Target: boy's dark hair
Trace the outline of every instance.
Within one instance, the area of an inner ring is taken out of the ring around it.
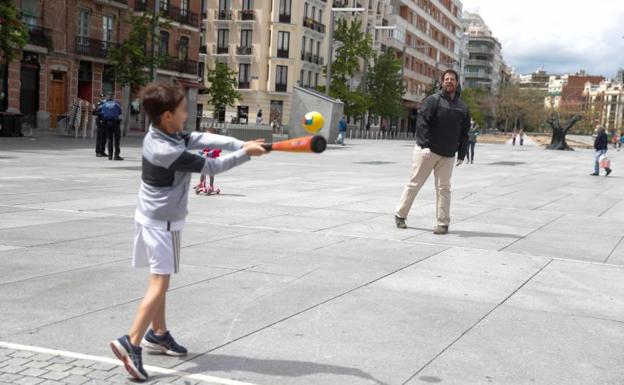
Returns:
[[[140,97],[143,108],[146,114],[152,123],[159,126],[161,122],[161,116],[167,111],[174,112],[175,110],[185,97],[185,94],[183,89],[175,84],[162,82],[157,82],[149,84],[141,90]]]

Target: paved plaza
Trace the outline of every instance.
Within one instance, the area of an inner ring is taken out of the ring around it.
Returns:
[[[406,141],[351,141],[345,147],[333,145],[322,155],[272,153],[215,178],[223,193],[218,196],[190,196],[188,223],[182,235],[182,272],[172,278],[167,307],[169,326],[177,340],[190,349],[187,358],[144,355],[151,384],[290,385],[512,384],[621,385],[624,379],[624,152],[610,151],[615,172],[609,177],[591,177],[593,151],[553,152],[536,147],[478,144],[475,163],[454,169],[450,234],[440,237],[430,233],[435,224],[435,194],[432,177],[420,193],[407,220],[408,230],[395,229],[392,214],[410,173],[413,143]],[[111,354],[108,341],[127,332],[147,284],[147,270],[130,268],[133,233],[133,215],[140,178],[140,137],[126,137],[122,143],[123,163],[95,157],[92,141],[43,135],[36,140],[0,137],[0,384],[104,384],[133,383]]]

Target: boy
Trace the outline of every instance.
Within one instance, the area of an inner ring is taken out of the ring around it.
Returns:
[[[188,351],[176,342],[167,329],[165,315],[165,300],[171,274],[179,271],[180,235],[187,213],[187,200],[192,172],[204,172],[211,176],[230,169],[266,152],[258,141],[244,142],[224,136],[194,132],[189,134],[182,131],[187,115],[184,91],[172,84],[153,83],[142,89],[141,98],[144,109],[152,124],[143,141],[142,179],[135,216],[135,235],[133,257],[133,267],[150,266],[150,277],[147,291],[140,305],[129,333],[111,342],[110,346],[116,356],[123,362],[126,369],[135,379],[144,381],[149,377],[142,365],[142,346],[173,356],[184,356]],[[211,159],[186,151],[194,149],[198,150],[206,147],[228,149],[234,153],[219,158]],[[145,333],[151,322],[152,328]]]

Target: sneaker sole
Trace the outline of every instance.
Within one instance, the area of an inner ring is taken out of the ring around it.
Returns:
[[[143,339],[141,345],[141,346],[155,352],[159,352],[166,355],[170,356],[181,357],[179,356],[184,356],[188,353],[180,353],[170,350],[163,346],[158,344],[152,343],[148,341],[145,339]]]
[[[123,363],[125,368],[130,375],[136,379],[143,381],[147,380],[147,377],[141,374],[134,365],[128,356],[125,348],[119,342],[115,340],[110,343],[111,349],[117,358]]]

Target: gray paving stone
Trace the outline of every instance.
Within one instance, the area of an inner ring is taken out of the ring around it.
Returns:
[[[46,370],[51,371],[63,372],[67,371],[72,368],[72,365],[70,364],[65,364],[55,363],[46,367]]]
[[[48,366],[53,365],[49,362],[45,361],[37,361],[33,360],[24,365],[25,367],[32,368],[42,369],[47,367]]]
[[[31,361],[30,359],[20,358],[12,358],[4,362],[10,366],[22,366],[26,364]]]
[[[84,375],[89,378],[94,379],[101,380],[105,380],[113,376],[114,374],[113,372],[105,371],[95,370],[93,371]]]
[[[110,371],[112,370],[120,367],[119,365],[115,365],[102,362],[97,362],[88,367],[90,368],[90,369],[102,371]]]
[[[94,370],[86,367],[73,367],[73,368],[67,371],[67,372],[71,374],[76,375],[82,376],[93,371]]]
[[[0,381],[6,382],[9,383],[13,383],[21,378],[23,378],[23,376],[3,370],[0,374]]]
[[[54,357],[48,360],[47,362],[58,364],[71,364],[77,360],[74,358],[62,356],[54,356]]]
[[[71,361],[71,365],[75,367],[88,368],[89,368],[95,364],[95,363],[96,362],[87,360],[80,359],[72,362]]]
[[[31,357],[34,361],[47,361],[51,360],[54,356],[55,355],[40,353],[37,354]]]
[[[21,385],[37,385],[47,380],[45,380],[45,379],[33,377],[24,377],[14,382],[16,383],[14,384]]]
[[[33,357],[37,354],[32,352],[26,351],[16,351],[11,354],[12,357],[17,358],[27,359],[29,358],[34,359]]]
[[[34,368],[29,368],[23,371],[19,373],[21,374],[21,375],[34,377],[38,377],[48,372],[47,370],[43,370]]]
[[[64,382],[71,385],[81,385],[85,383],[90,380],[88,377],[73,374],[68,377],[64,378],[63,381]]]
[[[28,368],[21,366],[14,366],[9,365],[2,367],[2,373],[14,374],[19,373],[22,371],[26,370]]]
[[[63,372],[49,371],[49,372],[42,374],[41,377],[46,379],[55,380],[61,380],[69,376],[70,374]]]

